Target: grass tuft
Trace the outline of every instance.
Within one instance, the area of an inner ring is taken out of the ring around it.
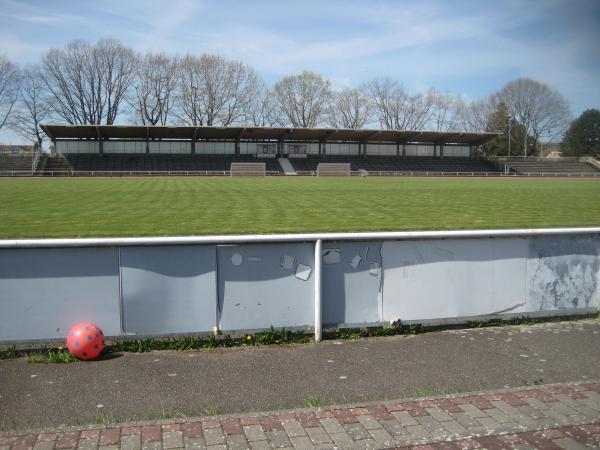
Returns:
[[[80,361],[68,352],[68,351],[60,349],[52,349],[47,351],[39,351],[30,353],[27,355],[28,363],[35,364],[51,364],[58,363],[56,364],[72,363]]]

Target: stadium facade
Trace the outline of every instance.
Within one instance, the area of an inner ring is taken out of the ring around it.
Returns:
[[[229,127],[86,125],[42,125],[43,130],[52,141],[57,153],[66,154],[143,154],[254,155],[260,157],[287,156],[292,157],[303,157],[307,155],[390,156],[413,157],[471,157],[476,147],[495,138],[497,133],[469,133],[364,129],[301,128]]]

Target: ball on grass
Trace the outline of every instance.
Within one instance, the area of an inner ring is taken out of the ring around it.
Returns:
[[[66,345],[70,353],[77,358],[83,360],[89,360],[96,359],[105,347],[105,338],[101,329],[96,325],[90,322],[80,322],[73,326],[68,332]]]

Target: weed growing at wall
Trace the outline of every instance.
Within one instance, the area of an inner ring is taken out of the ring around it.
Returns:
[[[229,335],[221,336],[208,335],[204,336],[189,336],[166,339],[148,338],[149,339],[113,341],[106,347],[104,353],[129,352],[140,353],[161,350],[185,351],[190,350],[269,345],[300,344],[311,342],[314,334],[306,331],[294,331],[283,329],[271,328],[265,331],[233,337]],[[384,326],[364,328],[351,328],[329,329],[323,332],[323,340],[354,340],[362,338],[401,335],[413,335],[442,330],[508,326],[588,319],[592,318],[600,319],[600,313],[582,316],[543,317],[535,318],[515,318],[506,320],[496,319],[485,321],[472,321],[465,324],[448,325],[398,324],[394,326]],[[0,352],[0,360],[4,360],[27,357],[29,363],[70,363],[79,361],[61,347],[23,350],[19,350],[13,345]]]

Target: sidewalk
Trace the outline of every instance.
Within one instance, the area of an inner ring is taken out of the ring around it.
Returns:
[[[86,427],[51,430],[33,434],[0,435],[0,450],[45,450],[62,449],[97,450],[219,449],[260,449],[283,448],[308,449],[369,449],[413,447],[454,449],[465,448],[574,449],[590,447],[600,449],[600,380],[583,384],[565,383],[522,389],[510,389],[467,395],[449,396],[409,401],[384,402],[309,410],[305,409],[267,414],[234,415],[209,418],[161,421],[117,425],[113,427]]]

